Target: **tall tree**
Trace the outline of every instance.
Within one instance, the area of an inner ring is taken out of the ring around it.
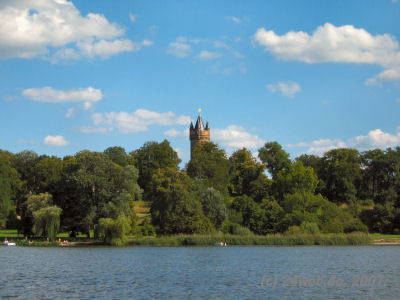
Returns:
[[[47,193],[42,193],[37,195],[33,194],[28,196],[27,203],[27,212],[33,219],[33,227],[32,231],[38,236],[46,236],[52,240],[55,240],[57,234],[60,228],[60,222],[61,208],[53,205],[52,196]]]
[[[161,168],[173,168],[178,171],[178,166],[181,161],[178,156],[175,150],[171,147],[169,142],[165,139],[162,143],[152,142],[147,142],[139,149],[131,153],[131,156],[139,172],[138,182],[140,186],[144,191],[144,198],[148,200],[149,188],[149,184],[155,171]]]
[[[227,217],[228,213],[226,205],[226,201],[223,195],[218,191],[213,188],[208,188],[202,192],[200,196],[200,200],[202,205],[202,207],[204,214],[211,222],[216,229],[220,228],[223,222]]]
[[[136,183],[137,173],[136,169],[132,166],[128,165],[124,168],[112,162],[106,154],[102,153],[86,151],[81,151],[75,155],[75,158],[69,158],[63,161],[63,170],[62,179],[60,182],[60,192],[56,200],[63,210],[63,218],[62,226],[74,234],[77,232],[89,233],[89,231],[95,228],[100,218],[109,217],[109,212],[116,206],[119,211],[126,211],[126,216],[130,216],[132,212],[128,208],[133,206],[129,203],[135,198],[140,197],[140,190]]]
[[[366,151],[361,154],[361,172],[362,178],[360,187],[358,191],[358,194],[361,199],[372,199],[376,203],[394,202],[398,199],[400,190],[400,146],[395,149],[390,148],[385,151],[378,149]]]
[[[189,233],[204,233],[212,230],[212,225],[209,219],[204,216],[201,203],[193,180],[182,171],[178,171],[174,168],[163,168],[155,171],[151,183],[151,188],[154,194],[151,210],[152,221],[159,233],[164,234]]]
[[[275,142],[267,142],[263,147],[259,149],[259,153],[258,155],[260,159],[266,166],[269,172],[274,179],[279,171],[284,170],[290,167],[291,163],[288,153],[282,149],[282,147],[279,143]]]
[[[57,192],[56,187],[58,183],[61,178],[62,164],[62,160],[59,158],[54,156],[50,157],[46,156],[40,156],[37,160],[33,168],[33,173],[31,176],[32,188],[34,193],[43,193],[47,192],[53,194]]]
[[[105,150],[104,153],[115,163],[123,167],[125,167],[129,162],[129,155],[128,155],[123,147],[115,146],[114,147],[110,147]]]
[[[293,194],[297,192],[305,192],[309,193],[314,194],[318,182],[318,178],[314,171],[311,167],[304,167],[301,161],[297,161],[289,167],[277,173],[273,182],[273,189],[275,190],[277,198],[281,199],[287,194]]]
[[[231,194],[236,195],[246,195],[251,196],[252,192],[252,183],[258,179],[262,175],[265,168],[263,164],[256,162],[251,153],[245,147],[234,152],[229,159],[231,166]]]
[[[357,188],[361,178],[360,161],[359,152],[354,149],[334,149],[325,153],[322,159],[320,179],[322,180],[321,189],[321,193],[331,201],[338,203],[342,203],[346,202],[348,203],[356,201]]]
[[[199,143],[195,148],[194,148],[191,159],[187,165],[187,172],[190,177],[199,181],[206,187],[212,187],[219,191],[225,195],[227,194],[229,181],[229,172],[230,168],[228,159],[226,157],[226,153],[216,144],[211,142]]]
[[[18,198],[21,193],[22,187],[22,181],[20,180],[20,176],[17,170],[12,167],[12,154],[8,152],[0,150],[0,227],[5,227],[7,218],[11,213],[16,219],[16,210],[18,203]],[[10,220],[15,223],[17,220]]]

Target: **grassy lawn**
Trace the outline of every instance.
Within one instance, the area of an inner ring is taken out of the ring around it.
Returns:
[[[3,229],[5,230],[0,230],[0,238],[12,238],[17,237],[22,238],[25,236],[22,234],[18,234],[16,229]],[[64,233],[60,233],[56,236],[58,237],[63,238],[69,238],[69,233],[65,232]],[[77,237],[80,238],[85,238],[88,237],[84,234],[78,234]],[[90,237],[93,238],[94,234],[94,233],[92,230],[90,233]]]
[[[5,230],[0,230],[0,238],[5,238],[5,237],[9,238],[16,237],[24,237],[23,234],[19,234],[18,236],[17,230],[13,229],[3,229]]]
[[[390,234],[372,233],[371,232],[370,237],[375,241],[379,241],[384,240],[382,241],[387,242],[400,243],[400,235]]]
[[[141,224],[144,218],[150,215],[150,210],[151,202],[139,201],[135,201],[134,204],[134,209],[136,214],[138,218],[138,224]]]

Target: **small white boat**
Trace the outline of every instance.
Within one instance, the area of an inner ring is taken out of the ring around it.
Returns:
[[[226,247],[227,246],[226,242],[216,242],[214,245],[214,246],[219,247]]]
[[[3,242],[3,246],[16,246],[16,243],[5,241]]]

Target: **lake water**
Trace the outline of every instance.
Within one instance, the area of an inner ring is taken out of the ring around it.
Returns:
[[[0,247],[0,298],[41,299],[220,299],[395,299],[400,298],[400,246],[365,246],[327,247],[317,246],[286,247],[262,246],[244,247],[229,246],[224,248],[208,247],[140,247],[122,248],[100,247],[72,248],[46,248]]]

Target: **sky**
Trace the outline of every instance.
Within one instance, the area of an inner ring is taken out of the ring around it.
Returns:
[[[268,141],[278,141],[293,158],[303,153],[320,155],[331,149],[349,147],[364,150],[400,146],[400,0],[322,1],[317,0],[269,1],[202,1],[48,0],[0,0],[0,148],[14,153],[29,149],[41,154],[60,156],[71,155],[84,149],[102,151],[111,146],[122,146],[129,152],[139,148],[146,142],[168,139],[184,163],[191,157],[188,130],[191,120],[196,120],[200,107],[203,120],[210,122],[211,138],[230,154],[237,149],[245,147],[254,153]]]

